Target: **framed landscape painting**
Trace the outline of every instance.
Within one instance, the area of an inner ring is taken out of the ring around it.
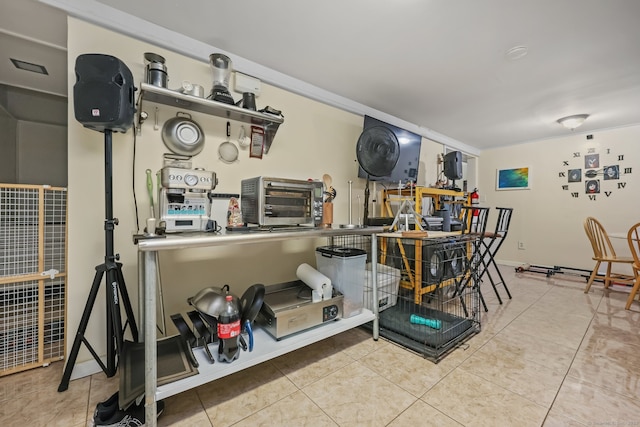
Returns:
[[[521,168],[499,169],[497,171],[497,177],[496,190],[523,190],[530,189],[531,181],[530,171],[529,167],[519,167]]]

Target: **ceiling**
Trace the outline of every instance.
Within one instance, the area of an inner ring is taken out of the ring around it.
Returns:
[[[247,0],[216,2],[205,0],[43,0],[49,3],[78,8],[81,2],[100,8],[100,20],[111,10],[124,12],[229,53],[231,57],[247,60],[417,126],[428,129],[480,150],[570,134],[555,121],[560,117],[583,113],[591,115],[579,131],[591,131],[640,123],[640,58],[638,54],[640,2],[636,0],[458,0],[454,2],[439,0],[329,0],[314,2]],[[8,0],[11,14],[0,13],[0,48],[2,57],[15,42],[23,59],[51,67],[50,79],[23,71],[8,70],[6,57],[1,59],[0,82],[50,93],[66,94],[66,70],[61,76],[58,69],[66,39],[65,14],[34,0]],[[528,54],[518,59],[509,59],[508,49],[524,45]]]
[[[9,0],[1,2],[0,11],[0,108],[14,119],[53,124],[67,124],[67,63],[66,44],[67,34],[66,13],[33,0]],[[34,64],[46,65],[47,75],[17,69],[10,60],[11,58]]]

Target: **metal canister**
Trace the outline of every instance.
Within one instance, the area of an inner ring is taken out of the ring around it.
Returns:
[[[164,57],[151,52],[147,52],[144,57],[148,62],[146,66],[146,82],[149,84],[161,87],[166,88],[168,79],[167,70]]]

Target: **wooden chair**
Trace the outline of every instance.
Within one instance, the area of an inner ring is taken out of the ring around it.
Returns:
[[[640,302],[640,293],[638,292],[640,289],[640,223],[633,225],[628,232],[627,237],[628,242],[634,262],[632,267],[634,274],[634,284],[624,309],[629,310],[636,294],[638,294]]]
[[[599,221],[592,217],[587,217],[584,222],[585,231],[592,246],[593,251],[593,255],[592,259],[597,262],[590,276],[584,292],[587,294],[593,282],[596,279],[604,281],[604,287],[608,288],[613,281],[628,284],[634,283],[634,276],[625,274],[613,273],[611,270],[614,263],[632,266],[635,260],[630,257],[621,257],[617,256],[606,231]],[[600,274],[599,269],[602,263],[607,263],[605,274]]]

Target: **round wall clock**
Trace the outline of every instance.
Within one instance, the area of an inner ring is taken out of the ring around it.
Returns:
[[[595,148],[587,148],[587,152],[573,152],[569,159],[561,161],[563,168],[558,175],[562,183],[561,188],[569,194],[571,198],[578,198],[585,196],[594,201],[601,197],[609,198],[614,191],[625,190],[627,183],[625,177],[632,173],[632,167],[625,165],[625,155],[617,152],[609,147],[599,151]],[[590,134],[586,139],[592,139]]]

